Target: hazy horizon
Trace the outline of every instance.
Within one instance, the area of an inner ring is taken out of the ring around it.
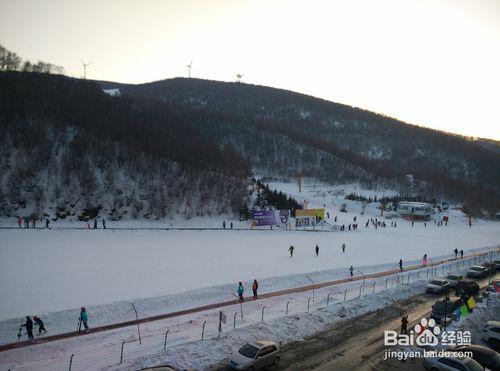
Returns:
[[[230,1],[224,0],[202,1],[165,1],[153,0],[146,2],[98,0],[80,1],[51,0],[44,2],[32,0],[0,1],[0,43],[26,60],[42,60],[64,66],[68,76],[81,77],[83,73],[81,60],[92,63],[87,70],[87,78],[125,83],[143,83],[177,77],[187,77],[188,65],[192,59],[192,77],[221,81],[234,81],[238,73],[243,74],[243,82],[288,90],[376,112],[411,124],[462,135],[500,140],[500,109],[497,96],[500,83],[500,2],[493,0],[468,1],[464,0],[410,0],[403,3],[395,0],[314,1],[306,3],[281,0]]]

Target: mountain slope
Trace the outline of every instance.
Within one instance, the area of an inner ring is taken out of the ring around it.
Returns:
[[[366,183],[387,182],[406,191],[409,186],[405,177],[408,173],[413,175],[415,190],[438,196],[470,201],[470,208],[486,207],[493,211],[499,207],[498,194],[500,187],[500,155],[494,147],[460,136],[407,124],[401,121],[360,109],[288,91],[260,86],[193,79],[177,78],[145,84],[133,85],[99,82],[105,88],[119,88],[122,94],[157,99],[167,103],[196,109],[200,112],[208,112],[220,114],[224,122],[223,127],[215,125],[205,125],[199,128],[211,133],[221,141],[230,143],[260,171],[270,176],[282,175],[287,176],[303,173],[320,177],[332,182],[356,179]],[[278,138],[280,142],[267,144],[265,137]],[[281,147],[286,154],[280,158],[274,151]],[[262,152],[264,148],[267,155],[264,161]]]

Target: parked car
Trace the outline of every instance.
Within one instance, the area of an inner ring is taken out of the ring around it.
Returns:
[[[467,272],[467,276],[473,278],[483,278],[488,276],[489,274],[489,269],[483,266],[473,265],[475,266],[471,266]]]
[[[500,354],[494,350],[480,345],[465,345],[461,346],[458,346],[451,349],[450,350],[458,352],[472,352],[472,358],[482,366],[489,369],[494,370],[500,370]]]
[[[479,285],[475,281],[467,279],[461,279],[463,280],[459,280],[455,289],[456,296],[470,296],[468,297],[478,294],[478,293],[480,289]]]
[[[278,365],[280,361],[279,352],[279,347],[275,342],[263,340],[256,341],[250,342],[241,347],[237,354],[232,355],[229,360],[229,367],[238,370],[256,370],[273,365]]]
[[[432,307],[431,318],[435,319],[439,323],[441,323],[445,316],[451,319],[451,315],[460,307],[465,304],[462,299],[457,299],[453,300],[447,299],[449,300],[440,300],[436,301]]]
[[[452,274],[448,274],[445,278],[449,283],[450,287],[454,287],[453,288],[457,286],[458,282],[459,281],[463,279],[463,276],[459,275]]]
[[[497,265],[494,261],[490,262],[491,261],[486,261],[482,263],[481,266],[483,266],[487,268],[491,271],[492,274],[494,274],[496,270],[500,270],[500,265]]]
[[[483,367],[477,362],[473,359],[469,357],[426,357],[423,361],[423,367],[428,370],[439,371],[483,371]]]
[[[491,291],[493,291],[499,293],[500,291],[500,280],[496,279],[491,282]]]
[[[426,286],[426,292],[429,293],[436,293],[438,294],[443,293],[449,290],[450,286],[448,281],[444,279],[432,279]]]
[[[482,339],[492,346],[496,351],[500,351],[500,321],[488,321],[485,326],[484,325]]]

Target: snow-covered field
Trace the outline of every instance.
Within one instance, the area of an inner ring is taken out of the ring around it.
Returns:
[[[134,319],[130,301],[135,303],[141,317],[180,310],[233,298],[238,281],[242,281],[248,295],[254,278],[259,280],[261,293],[309,284],[306,274],[316,282],[346,277],[350,266],[354,266],[356,275],[395,268],[399,259],[403,259],[405,265],[417,264],[426,252],[431,260],[451,256],[453,248],[463,249],[466,254],[500,244],[500,223],[474,219],[472,229],[468,226],[466,217],[459,210],[450,210],[447,214],[450,218],[448,225],[439,227],[432,222],[415,224],[399,219],[397,228],[390,227],[390,219],[386,228],[365,228],[366,220],[381,216],[376,204],[368,205],[365,215],[361,215],[361,203],[343,200],[344,194],[351,192],[372,196],[392,195],[391,190],[372,191],[349,187],[345,189],[306,182],[300,195],[294,184],[271,183],[272,187],[283,190],[300,201],[307,200],[310,207],[324,206],[330,214],[330,225],[336,215],[338,224],[350,224],[356,216],[360,225],[358,230],[341,232],[269,230],[109,230],[63,229],[67,227],[85,227],[82,222],[53,222],[50,230],[0,229],[0,343],[14,342],[21,319],[28,315],[41,315],[51,334],[75,330],[79,307],[83,305],[89,309],[91,326]],[[172,342],[181,343],[199,336],[199,325],[208,318],[216,318],[217,311],[162,322],[163,328],[175,328]],[[108,222],[108,227],[221,227],[222,220],[231,221],[225,215],[219,218],[146,222],[128,221]],[[257,322],[263,304],[270,319],[281,317],[285,301],[299,302],[303,312],[308,293],[262,302],[248,303],[249,317],[239,325]],[[133,335],[133,329],[127,327],[107,335],[97,334],[86,337],[89,348],[99,348],[103,341],[112,348]],[[150,332],[160,342],[164,331],[159,325],[152,325]],[[248,228],[248,223],[233,220],[234,228]],[[16,226],[16,220],[1,220],[0,226]],[[339,213],[339,206],[347,203],[348,213]],[[288,248],[295,245],[294,258],[289,257]],[[315,256],[314,248],[317,243],[320,248],[319,258]],[[66,354],[69,346],[63,346],[60,353]],[[344,254],[341,250],[342,242],[348,246]],[[26,350],[16,351],[20,358]],[[227,310],[238,312],[237,306]],[[5,355],[0,353],[0,365]]]

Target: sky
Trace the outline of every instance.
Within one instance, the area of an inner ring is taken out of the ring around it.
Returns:
[[[192,77],[235,82],[237,73],[243,75],[243,82],[287,89],[370,110],[419,125],[470,136],[500,139],[500,0],[325,0],[296,1],[292,0],[114,0],[0,0],[0,44],[29,60],[43,60],[63,66],[69,76],[83,76],[82,60],[93,63],[87,67],[87,78],[134,83],[140,83],[181,76],[188,77],[187,65],[192,61]]]

